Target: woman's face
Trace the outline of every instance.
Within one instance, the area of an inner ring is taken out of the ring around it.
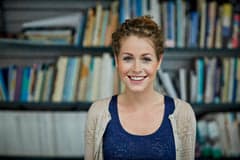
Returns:
[[[158,60],[155,51],[153,44],[150,39],[144,38],[140,38],[136,36],[130,36],[121,40],[121,45],[118,57],[115,57],[116,65],[117,68],[121,79],[124,83],[127,90],[129,90],[133,92],[142,92],[149,89],[153,89],[153,86],[156,74],[157,71],[160,66],[161,60],[162,59],[160,56],[160,60]]]

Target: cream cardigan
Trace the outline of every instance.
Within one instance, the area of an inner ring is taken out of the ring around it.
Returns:
[[[173,114],[169,115],[169,119],[170,119],[174,134],[175,145],[176,149],[176,160],[194,160],[195,150],[196,128],[196,118],[191,106],[187,103],[179,99],[174,99],[175,107]],[[89,109],[86,123],[85,136],[85,160],[103,160],[103,153],[102,149],[103,137],[106,127],[111,118],[108,108],[111,97],[105,99],[96,101]]]

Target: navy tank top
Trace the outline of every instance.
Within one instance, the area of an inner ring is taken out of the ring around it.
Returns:
[[[111,119],[106,128],[103,138],[103,152],[104,160],[161,160],[165,159],[170,160],[176,160],[176,154],[175,145],[172,127],[168,116],[173,113],[175,107],[173,99],[167,96],[164,97],[165,104],[164,115],[163,120],[160,127],[153,133],[148,135],[135,135],[127,132],[122,126],[120,122],[117,107],[117,95],[114,95],[111,100],[109,106],[109,111],[111,115]]]

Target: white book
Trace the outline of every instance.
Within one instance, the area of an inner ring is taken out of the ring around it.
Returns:
[[[187,72],[186,68],[180,68],[179,71],[179,76],[180,82],[179,80],[180,84],[180,98],[186,101],[187,99]]]
[[[93,46],[97,46],[100,44],[98,44],[100,36],[99,38],[99,32],[101,32],[102,17],[103,11],[102,5],[98,3],[96,7],[96,15],[94,28],[93,32],[92,43]]]
[[[167,72],[163,72],[160,68],[158,71],[159,76],[161,80],[161,81],[166,89],[167,92],[169,96],[174,97],[172,98],[178,97],[177,94],[177,93],[175,89],[169,74]]]
[[[205,103],[212,103],[214,100],[214,91],[215,81],[216,63],[217,62],[216,58],[211,58],[213,59],[208,59],[205,61],[207,66],[206,67],[206,75],[205,92],[204,99]]]
[[[4,124],[2,124],[2,135],[1,139],[4,139],[5,152],[4,155],[21,155],[22,153],[22,140],[21,138],[19,128],[20,130],[20,117],[19,113],[15,112],[6,111],[5,113],[4,111]]]
[[[186,19],[185,21],[186,17],[185,19],[186,15],[185,14],[186,6],[186,2],[183,0],[176,0],[176,21],[177,25],[176,27],[177,31],[176,35],[177,34],[176,46],[182,48],[185,46],[184,40],[185,34],[185,25]]]
[[[39,113],[37,117],[38,125],[39,136],[40,146],[40,155],[42,156],[46,156],[51,157],[49,156],[54,156],[56,155],[54,146],[55,142],[55,138],[53,122],[52,113],[50,112],[45,112],[43,113]]]
[[[150,3],[151,3],[150,8],[150,14],[153,18],[154,21],[159,25],[160,25],[160,7],[159,9],[160,5],[159,7],[159,1],[157,0],[151,0]]]
[[[226,123],[227,126],[226,126],[228,134],[228,138],[229,144],[227,156],[237,156],[239,153],[239,146],[240,142],[238,133],[239,132],[238,128],[237,124],[238,125],[235,120],[234,117],[233,113],[225,113]]]
[[[55,81],[53,95],[52,100],[55,102],[60,102],[62,99],[64,84],[65,77],[67,65],[68,58],[66,57],[60,57],[57,62],[57,73]]]
[[[208,15],[208,19],[207,24],[208,22],[207,34],[206,38],[207,42],[207,47],[209,48],[213,48],[214,46],[214,41],[215,29],[216,13],[217,3],[216,1],[213,1],[209,2],[208,6],[209,8],[207,12],[209,12]]]
[[[22,28],[28,28],[45,27],[64,27],[62,26],[66,27],[67,26],[75,28],[75,32],[78,33],[74,35],[74,42],[78,44],[79,32],[81,32],[81,26],[83,22],[83,13],[79,12],[80,13],[75,13],[67,15],[60,16],[47,18],[46,19],[30,21],[31,22],[26,22],[22,24]]]
[[[83,148],[82,144],[83,136],[82,130],[85,125],[85,121],[83,119],[79,118],[79,113],[71,113],[73,112],[63,113],[55,112],[53,118],[54,116],[55,130],[56,128],[55,132],[56,144],[55,146],[56,150],[56,156],[70,156],[74,157],[75,156],[79,157],[83,155]],[[83,120],[81,121],[78,120]]]
[[[114,81],[113,83],[114,76],[113,59],[110,54],[111,53],[104,53],[102,58],[101,69],[99,91],[99,99],[105,98],[111,96],[113,93]]]
[[[195,72],[191,70],[190,73],[190,101],[191,103],[195,103],[197,99],[197,77],[195,73],[193,73]]]
[[[6,124],[9,123],[5,120],[7,120],[6,118],[8,117],[5,117],[9,115],[8,114],[4,112],[0,112],[0,155],[5,155],[7,153],[6,142],[6,135],[7,137],[6,130]]]
[[[33,101],[35,102],[39,102],[40,100],[41,94],[41,90],[43,86],[42,87],[43,81],[43,75],[45,71],[44,70],[43,68],[42,70],[42,65],[40,65],[37,70],[37,76],[36,76],[37,78],[35,83],[36,87],[34,93]]]
[[[91,55],[89,54],[84,54],[82,58],[82,61],[80,73],[80,81],[78,83],[78,91],[77,96],[78,94],[77,100],[80,101],[85,101],[86,99],[87,91],[87,87],[89,82],[88,78],[89,78],[90,71]]]
[[[222,48],[222,17],[220,16],[218,16],[216,20],[216,29],[215,44],[215,48]],[[218,6],[218,13],[219,15],[222,14],[222,6],[220,6],[222,5]]]
[[[148,1],[149,0],[142,0],[142,15],[151,15],[151,13],[149,9],[148,8],[148,3],[147,5]]]
[[[74,146],[76,147],[74,147],[76,155],[84,156],[84,152],[85,136],[85,127],[87,115],[87,112],[80,112],[76,114],[76,119],[74,125],[75,123],[76,132],[73,133],[73,137],[79,141],[75,141]]]
[[[201,5],[200,6],[200,18],[201,16],[200,25],[200,42],[199,40],[200,44],[200,48],[204,48],[205,46],[206,29],[206,19],[207,9],[206,0],[198,0],[202,2],[197,4]]]
[[[92,84],[91,86],[92,87],[88,88],[92,90],[91,93],[89,101],[90,99],[90,101],[97,100],[99,97],[100,80],[101,67],[102,59],[101,57],[94,57],[93,60],[94,60],[93,65],[93,73],[92,82],[91,80]]]
[[[22,151],[21,155],[38,156],[40,155],[40,144],[38,123],[37,116],[37,112],[24,112],[22,113],[18,113],[20,114],[19,118],[20,118],[19,124],[20,122],[20,128],[19,137],[21,138],[22,146]]]
[[[228,134],[227,129],[226,131],[226,126],[225,113],[218,113],[216,116],[216,122],[218,123],[219,129],[220,139],[221,149],[224,155],[226,155],[228,151],[229,147]]]

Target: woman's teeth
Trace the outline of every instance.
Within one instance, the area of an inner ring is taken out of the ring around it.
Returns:
[[[144,76],[130,76],[128,77],[132,80],[139,81],[144,79]]]

